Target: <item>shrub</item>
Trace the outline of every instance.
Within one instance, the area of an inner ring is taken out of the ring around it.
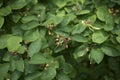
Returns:
[[[120,71],[119,73],[120,67],[120,57],[119,59],[120,53],[120,11],[119,13],[120,7],[120,0],[0,0],[0,80],[58,80],[120,80]]]

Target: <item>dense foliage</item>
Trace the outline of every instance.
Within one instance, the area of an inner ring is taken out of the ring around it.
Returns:
[[[120,80],[120,40],[120,0],[0,0],[0,80]]]

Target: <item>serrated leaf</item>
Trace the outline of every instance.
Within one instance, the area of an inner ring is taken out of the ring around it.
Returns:
[[[0,28],[3,26],[4,22],[4,17],[0,16]]]
[[[103,30],[110,31],[114,28],[114,18],[111,14],[107,14],[105,17],[105,26],[103,28],[105,29]]]
[[[60,80],[71,80],[69,76],[66,74],[62,72],[63,73],[59,73],[57,76],[57,79]]]
[[[87,54],[85,53],[87,53],[89,49],[87,45],[82,45],[80,46],[75,50],[73,55],[75,59],[77,59],[85,55]]]
[[[105,32],[100,30],[101,31],[95,31],[92,36],[92,41],[96,43],[100,44],[107,40],[108,36],[109,35]]]
[[[14,10],[19,9],[23,8],[26,4],[27,4],[25,0],[17,0],[13,1],[15,0],[10,0],[8,3],[11,8],[12,9],[16,9]]]
[[[6,61],[10,61],[10,60],[12,56],[9,52],[6,52],[4,55],[3,59],[1,60]]]
[[[40,32],[41,36],[40,34],[41,39],[41,43],[42,43],[41,49],[47,48],[48,47],[48,43],[46,37],[45,38],[46,33],[46,29],[41,29]]]
[[[1,0],[0,3],[0,8],[3,4],[3,0]]]
[[[107,56],[117,57],[115,56],[120,56],[120,53],[116,48],[108,46],[102,46],[101,50],[105,53],[103,54],[109,55]]]
[[[31,58],[36,52],[37,54],[40,50],[42,45],[41,38],[39,38],[39,39],[31,43],[28,49],[28,54]]]
[[[20,60],[19,58],[16,62],[16,70],[19,70],[17,71],[23,72],[24,70],[24,62],[22,58]]]
[[[103,59],[104,57],[104,54],[101,49],[92,49],[90,52],[91,56],[95,61],[98,65]]]
[[[12,17],[11,17],[13,22],[17,23],[20,19],[21,18],[20,14],[13,14]]]
[[[38,21],[32,21],[25,24],[22,24],[21,27],[23,30],[28,30],[38,27],[40,25]]]
[[[90,11],[88,10],[82,10],[78,12],[77,15],[82,15],[90,13]]]
[[[47,26],[51,24],[55,24],[56,25],[62,22],[63,18],[64,17],[58,16],[56,16],[52,14],[49,14],[49,18],[42,24],[46,26]]]
[[[107,7],[106,6],[102,6],[97,8],[97,12],[96,13],[99,20],[104,21],[105,21],[107,11]]]
[[[86,28],[86,25],[85,25],[81,23],[78,24],[73,27],[72,35],[73,34],[74,35],[75,34],[79,34],[83,32]]]
[[[76,17],[76,15],[70,14],[66,14],[64,17],[63,21],[61,23],[62,26],[65,25],[63,26],[68,25],[72,20],[73,22]]]
[[[104,27],[103,26],[104,30],[109,31],[113,29],[114,27],[114,19],[112,15],[112,14],[109,13],[106,6],[101,6],[97,8],[97,12],[96,12],[98,19],[105,22],[105,26]]]
[[[25,80],[36,80],[36,78],[40,77],[41,73],[41,72],[36,71],[36,72],[31,73],[26,76],[25,75]]]
[[[13,55],[11,59],[10,60],[10,64],[9,62],[10,68],[9,69],[10,71],[14,71],[16,68],[16,62],[13,57]]]
[[[43,64],[37,64],[39,65],[35,64],[30,64],[29,61],[31,60],[24,60],[25,66],[25,72],[24,70],[25,74],[28,74],[29,77],[29,73],[32,73],[38,71],[39,73],[39,69],[40,70],[42,65],[45,65]],[[37,66],[40,65],[39,67]],[[28,75],[26,75],[26,76],[27,76]],[[32,77],[32,76],[31,75],[31,77]]]
[[[116,37],[116,39],[120,44],[120,35]]]
[[[24,40],[28,42],[32,42],[38,39],[40,35],[39,32],[39,30],[37,29],[35,30],[30,30],[25,32],[24,36]]]
[[[16,51],[20,54],[24,54],[26,47],[24,46],[20,46],[18,50]]]
[[[23,36],[23,30],[19,27],[21,26],[18,27],[19,24],[12,27],[12,34],[14,35]]]
[[[44,64],[46,62],[46,58],[41,54],[43,53],[38,53],[34,54],[31,58],[29,62],[31,64]]]
[[[64,7],[67,3],[67,0],[53,0],[53,3],[60,8]]]
[[[18,36],[14,36],[10,37],[7,41],[7,47],[10,52],[12,51],[16,51],[21,45],[20,42],[22,42],[22,38]]]
[[[79,42],[87,42],[89,40],[87,38],[83,36],[78,34],[79,35],[75,34],[77,35],[73,35],[71,39],[74,41]]]
[[[31,1],[33,4],[37,4],[38,2],[38,0],[33,0]]]
[[[40,77],[41,79],[42,80],[52,80],[56,75],[56,69],[51,67],[48,68],[42,72]]]
[[[0,9],[0,15],[2,16],[6,16],[11,13],[11,9],[10,6],[7,6]]]
[[[5,49],[3,48],[7,47],[7,41],[11,35],[7,34],[5,35],[1,35],[0,38],[0,49]]]
[[[53,58],[49,58],[48,60],[47,58],[46,64],[47,64],[51,67],[57,69],[59,68],[59,62]],[[50,57],[50,53],[48,53],[44,56],[49,57]]]
[[[10,80],[18,80],[21,75],[21,72],[17,71],[14,71],[11,75]]]
[[[67,63],[63,63],[61,69],[62,67],[62,69],[65,74],[69,74],[72,73],[73,69],[72,65]]]
[[[61,45],[63,46],[56,46],[54,49],[55,53],[57,53],[65,49],[65,45]]]
[[[96,15],[93,15],[91,16],[86,20],[91,22],[90,23],[90,24],[94,24],[96,20]]]
[[[114,25],[114,19],[112,15],[112,13],[111,15],[108,11],[108,8],[105,6],[101,6],[97,8],[97,12],[96,13],[99,20],[100,18],[100,20],[105,22],[105,26],[103,28],[107,31],[109,31],[113,29]]]
[[[33,15],[29,15],[22,17],[21,22],[23,23],[27,23],[31,21],[38,21],[38,20],[37,16]]]
[[[97,21],[92,25],[97,28],[103,29],[105,25],[103,22]]]
[[[3,63],[5,64],[0,64],[0,80],[4,80],[4,79],[8,72],[9,68],[9,64],[7,63]]]

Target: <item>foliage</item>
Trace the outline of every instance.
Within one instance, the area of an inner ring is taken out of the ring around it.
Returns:
[[[7,79],[14,80],[120,80],[120,57],[119,59],[120,53],[120,11],[119,13],[120,7],[120,0],[0,0],[0,80],[9,80]]]

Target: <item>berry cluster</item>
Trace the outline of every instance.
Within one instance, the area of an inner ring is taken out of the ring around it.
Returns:
[[[53,35],[52,30],[54,29],[52,28],[57,26],[55,24],[51,24],[47,26],[48,32],[49,35]]]
[[[63,46],[61,45],[65,44],[65,48],[68,48],[68,42],[72,39],[69,37],[65,38],[64,36],[58,35],[57,35],[55,39],[55,42],[56,46]]]
[[[118,9],[110,8],[108,9],[109,13],[113,14],[115,17],[119,11]]]

